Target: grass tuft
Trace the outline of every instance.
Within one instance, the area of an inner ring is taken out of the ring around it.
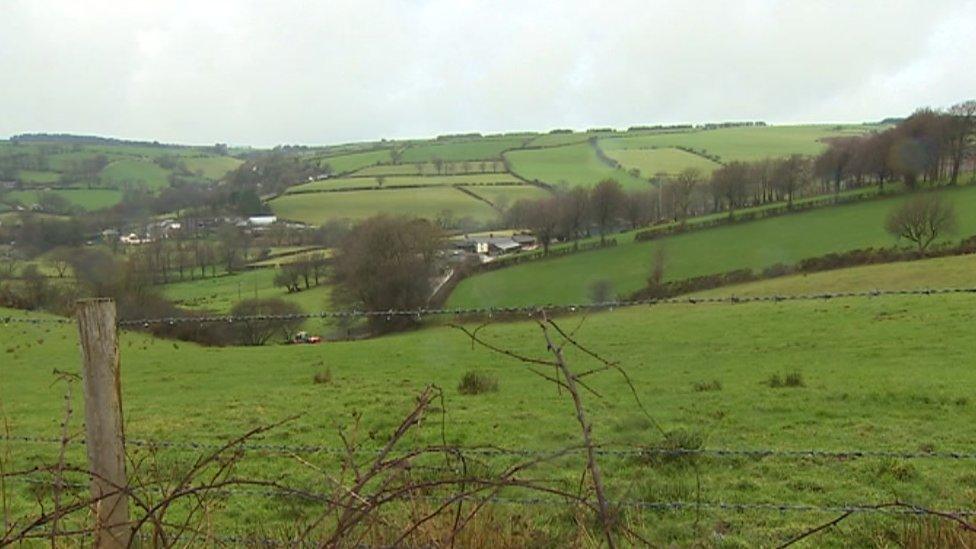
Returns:
[[[312,381],[316,384],[332,384],[333,378],[331,368],[328,368],[323,371],[317,372],[314,376]]]
[[[499,388],[497,380],[494,376],[486,373],[475,371],[468,371],[462,378],[458,386],[458,390],[460,394],[469,395],[474,395],[491,392],[497,392]]]
[[[782,377],[778,374],[773,374],[766,382],[767,385],[772,388],[801,388],[806,386],[803,378],[800,372],[795,371],[789,373]]]
[[[709,382],[707,381],[696,382],[692,385],[695,392],[722,391],[722,383],[718,380],[713,380]]]

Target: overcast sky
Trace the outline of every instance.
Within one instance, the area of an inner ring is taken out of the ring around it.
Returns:
[[[774,122],[862,121],[907,114],[919,106],[943,107],[976,94],[976,0],[862,1],[673,1],[327,0],[321,1],[117,0],[0,0],[0,137],[23,132],[68,132],[176,142],[269,145],[284,143],[318,144],[472,131],[490,132],[752,119]]]

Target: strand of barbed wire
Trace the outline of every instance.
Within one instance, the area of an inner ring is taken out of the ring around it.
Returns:
[[[678,304],[739,304],[761,302],[807,301],[823,301],[835,299],[910,296],[932,296],[952,294],[976,294],[976,287],[959,287],[955,288],[928,288],[897,290],[878,290],[781,295],[702,297],[652,298],[648,299],[566,304],[538,304],[507,307],[452,308],[425,308],[401,310],[338,310],[279,315],[240,315],[182,316],[151,318],[123,319],[118,322],[119,326],[148,326],[163,324],[237,322],[283,320],[308,320],[322,318],[374,317],[380,318],[446,316],[482,316],[524,314],[531,316],[542,312],[555,313],[572,313],[584,311],[604,311],[627,307]],[[15,316],[0,316],[0,324],[13,323],[40,324],[47,323],[60,324],[75,323],[72,318]]]
[[[884,507],[868,504],[813,504],[789,502],[748,502],[664,500],[656,501],[629,499],[620,499],[609,502],[615,506],[664,511],[678,511],[692,509],[713,509],[742,512],[755,511],[778,512],[850,513],[869,513],[895,515],[918,515],[931,514],[933,510],[927,507],[911,504],[894,507]],[[459,501],[482,502],[500,505],[527,506],[538,506],[579,505],[584,502],[571,499],[547,497],[514,497],[500,496],[480,497],[475,495],[455,496],[413,495],[408,500],[442,503]],[[316,501],[329,501],[331,496],[300,489],[271,489],[252,487],[236,487],[208,490],[213,493],[229,495],[246,495],[276,497],[288,497]],[[966,509],[935,510],[935,512],[962,517],[976,516],[976,510]],[[48,485],[43,479],[18,479],[25,484]],[[87,489],[89,484],[64,482],[62,486],[80,489]]]
[[[624,448],[598,447],[595,451],[602,456],[636,457],[653,455],[670,456],[700,456],[720,458],[750,458],[773,457],[839,459],[868,458],[911,459],[976,460],[976,452],[950,451],[910,451],[854,449],[839,450],[821,449],[732,448],[673,448],[655,447],[650,445]],[[381,453],[381,448],[367,448],[351,449],[337,446],[277,444],[247,442],[229,448],[268,452],[278,452],[292,454],[345,454],[375,455]],[[134,439],[126,438],[125,445],[133,447],[156,449],[173,449],[190,451],[222,449],[226,444],[207,441]],[[567,453],[566,449],[517,449],[494,447],[449,447],[450,452],[476,456],[510,456],[519,457],[544,456],[556,453]],[[86,442],[82,438],[66,441],[56,437],[31,435],[0,435],[0,441],[17,443],[58,444],[64,443],[82,445]],[[583,453],[585,448],[573,448],[568,453]],[[410,453],[418,449],[400,449],[404,453]]]

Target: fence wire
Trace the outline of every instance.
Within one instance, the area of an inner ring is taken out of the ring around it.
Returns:
[[[842,450],[814,449],[736,448],[666,448],[650,445],[623,448],[597,447],[596,454],[603,456],[630,457],[655,456],[671,457],[682,456],[698,456],[720,458],[754,458],[775,457],[843,460],[861,458],[905,459],[976,460],[976,452],[952,451],[919,451],[852,449]],[[228,447],[231,451],[237,449],[293,454],[380,455],[381,448],[360,448],[352,450],[341,446],[276,444],[249,442]],[[448,447],[438,446],[425,449],[474,456],[487,456],[540,457],[559,454],[585,453],[585,448],[561,449],[518,449],[494,447]],[[132,439],[126,438],[126,446],[154,449],[173,449],[190,451],[217,450],[228,446],[224,443],[208,441]],[[66,441],[56,437],[29,435],[0,435],[0,441],[33,444],[58,444],[85,445],[84,439],[73,439]],[[415,452],[425,448],[403,448],[392,454]]]
[[[435,316],[471,316],[486,317],[524,314],[530,317],[541,312],[558,313],[572,313],[586,311],[609,311],[625,307],[679,304],[693,305],[702,304],[738,304],[764,302],[805,301],[826,301],[834,299],[909,296],[930,296],[954,294],[976,294],[976,287],[958,287],[954,288],[926,288],[902,290],[884,290],[878,289],[865,291],[783,295],[704,297],[658,298],[587,303],[557,304],[537,304],[509,307],[451,308],[424,308],[404,310],[339,310],[280,315],[224,315],[145,318],[124,319],[117,322],[120,327],[148,327],[154,325],[190,323],[226,323],[256,321],[295,320],[305,320],[331,318],[419,318]],[[0,324],[68,324],[76,322],[71,318],[15,316],[0,317]]]
[[[821,513],[849,513],[895,515],[929,515],[936,513],[960,517],[976,517],[976,510],[966,509],[938,510],[911,503],[895,506],[888,506],[860,503],[814,504],[787,502],[744,502],[712,501],[619,499],[607,502],[616,507],[659,511],[663,512],[705,509],[740,512]],[[455,502],[473,502],[512,506],[542,506],[546,507],[565,506],[596,505],[595,501],[582,501],[566,498],[542,497],[515,497],[497,496],[481,497],[473,495],[457,496],[416,495],[405,497],[404,501],[421,501],[439,504]],[[289,497],[311,501],[331,501],[333,496],[300,489],[277,489],[236,487],[212,489],[207,492],[224,495],[245,495],[269,497]],[[20,478],[15,482],[32,485],[49,486],[54,482],[38,479]],[[60,486],[81,489],[89,488],[89,484],[73,482],[62,482]]]

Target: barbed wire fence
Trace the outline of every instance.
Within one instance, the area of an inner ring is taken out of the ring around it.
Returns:
[[[656,298],[588,303],[554,304],[538,304],[518,306],[398,309],[382,310],[327,310],[305,313],[275,315],[216,315],[156,317],[121,319],[117,323],[120,328],[137,328],[161,324],[206,323],[282,320],[309,320],[331,318],[374,318],[414,317],[418,318],[444,316],[490,318],[495,316],[522,315],[529,317],[545,312],[551,314],[569,314],[593,311],[610,312],[621,309],[642,306],[671,305],[687,305],[769,303],[801,301],[828,301],[840,299],[921,296],[940,296],[956,294],[976,294],[976,287],[955,287],[951,288],[927,288],[896,290],[884,290],[880,289],[861,291],[800,294],[754,295],[711,297]],[[26,315],[22,316],[9,315],[0,317],[0,324],[75,324],[75,319]]]
[[[119,328],[143,328],[158,324],[233,322],[359,317],[412,317],[451,316],[459,320],[527,317],[539,322],[549,314],[567,314],[618,310],[630,307],[664,305],[775,303],[789,301],[827,301],[852,298],[918,297],[976,293],[976,288],[951,288],[820,293],[816,294],[671,298],[597,303],[504,307],[370,311],[323,311],[293,315],[200,316],[122,319],[114,323]],[[947,510],[934,509],[908,502],[828,504],[819,505],[792,502],[682,501],[631,499],[617,499],[606,502],[616,507],[659,512],[677,512],[706,509],[729,512],[840,514],[829,526],[853,515],[920,516],[939,517],[956,522],[963,530],[976,532],[976,528],[966,519],[976,516],[976,510],[963,508]],[[685,457],[764,459],[821,459],[838,461],[875,459],[976,461],[976,451],[915,451],[891,449],[867,449],[697,448],[666,448],[652,446],[617,447],[594,445],[591,453],[602,458]],[[480,505],[527,506],[592,506],[594,502],[571,497],[512,497],[499,495],[497,490],[489,495],[450,497],[413,494],[413,499],[437,505],[470,502]],[[466,457],[488,458],[505,457],[539,460],[586,452],[584,447],[566,449],[480,447],[438,448],[462,460]],[[238,452],[254,451],[295,455],[323,454],[348,457],[352,450],[348,446],[274,444],[249,437],[231,446]],[[335,496],[302,489],[275,487],[227,486],[208,490],[226,496],[283,497],[314,501],[334,501]],[[229,444],[219,441],[125,438],[125,446],[154,450],[167,449],[190,453],[206,451],[226,452]],[[0,440],[12,444],[73,445],[86,446],[85,438],[54,437],[35,434],[13,434],[8,431]],[[306,540],[264,538],[214,534],[207,539],[228,544],[256,544],[270,546],[293,546],[303,544]],[[354,454],[387,459],[400,455],[410,456],[430,448],[379,448],[355,448]],[[75,319],[50,317],[0,316],[0,324],[75,324]],[[48,486],[55,481],[35,478],[52,472],[39,469],[16,474],[3,473],[6,482]],[[85,490],[91,483],[62,481],[59,476],[59,487]],[[40,528],[22,539],[49,536]],[[93,531],[57,532],[62,535],[94,535]],[[85,476],[85,468],[78,468],[75,472]],[[803,533],[796,540],[803,539],[809,533]],[[424,465],[412,464],[422,470]]]

